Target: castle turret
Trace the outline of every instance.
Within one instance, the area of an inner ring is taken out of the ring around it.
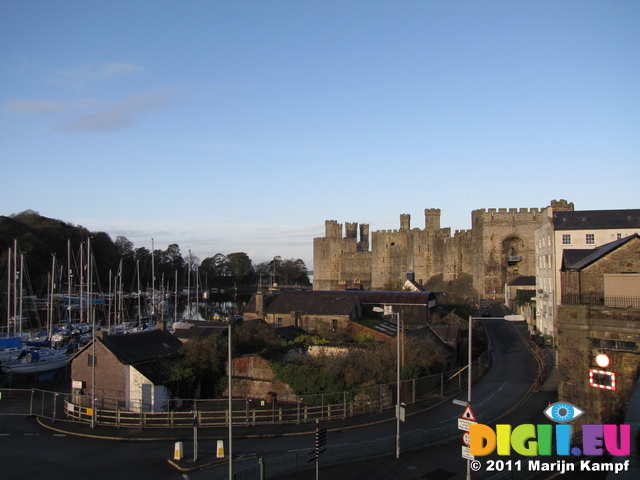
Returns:
[[[401,214],[400,217],[400,229],[403,230],[410,230],[410,215],[408,214]]]
[[[345,225],[345,238],[357,238],[357,229],[358,225],[359,224],[355,223],[346,222]]]
[[[369,250],[369,224],[360,224],[360,240],[358,244],[358,251],[365,252]]]
[[[441,229],[440,225],[441,211],[442,210],[433,208],[431,209],[425,209],[425,229],[429,232],[434,232]]]

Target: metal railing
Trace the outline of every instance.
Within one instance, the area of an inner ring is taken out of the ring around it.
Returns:
[[[59,420],[90,423],[98,425],[143,429],[148,428],[189,428],[193,426],[193,411],[198,410],[199,427],[223,427],[229,425],[228,399],[177,399],[167,400],[162,412],[149,411],[144,402],[131,402],[127,407],[122,399],[99,397],[93,403],[90,395],[57,394],[48,401],[52,408],[58,403],[58,412],[43,414],[33,410],[29,413]],[[241,398],[232,400],[232,421],[235,426],[279,425],[311,423],[317,420],[328,421],[378,413],[394,408],[396,403],[396,383],[370,386],[348,391],[299,397],[296,402],[284,403],[274,398],[269,400],[261,399]],[[466,387],[467,378],[466,369],[455,370],[401,382],[401,395],[400,402],[409,405],[432,398],[441,398]],[[474,379],[480,378],[490,365],[490,352],[485,352],[474,363]]]
[[[640,308],[640,296],[624,296],[606,295],[603,293],[575,293],[571,294],[562,294],[562,305],[596,305],[605,306],[613,308]]]
[[[381,439],[352,444],[329,445],[319,458],[319,466],[322,468],[340,464],[394,455],[396,451],[396,440],[395,435]],[[453,423],[445,426],[427,430],[406,433],[401,435],[402,451],[411,451],[448,442],[455,439],[459,440],[461,435],[457,425]],[[314,468],[315,464],[309,460],[315,458],[304,451],[300,451],[277,457],[264,458],[262,462],[264,469],[265,479],[294,473]],[[260,464],[233,473],[234,480],[260,480]],[[482,424],[485,420],[485,415],[480,415],[477,420]]]

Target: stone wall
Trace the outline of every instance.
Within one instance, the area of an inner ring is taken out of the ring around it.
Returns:
[[[504,209],[476,210],[472,212],[472,229],[467,231],[456,231],[452,238],[450,228],[440,228],[440,209],[425,209],[425,229],[411,228],[411,217],[405,213],[400,216],[400,228],[396,230],[383,230],[371,232],[371,247],[369,251],[369,226],[360,229],[360,239],[356,223],[347,223],[343,237],[342,225],[334,220],[325,221],[325,237],[314,238],[314,290],[336,290],[342,288],[361,288],[367,290],[383,290],[389,286],[404,283],[408,272],[413,272],[418,283],[424,284],[432,277],[442,274],[446,281],[456,280],[463,273],[472,274],[474,281],[474,287],[485,296],[503,297],[504,285],[519,276],[535,275],[535,245],[534,232],[541,222],[540,210],[536,208]],[[520,261],[509,261],[519,257]]]
[[[574,404],[585,411],[584,415],[576,420],[574,424],[595,424],[620,423],[624,417],[632,391],[640,373],[640,308],[611,308],[582,305],[570,306],[559,306],[557,318],[557,329],[559,400]],[[610,390],[594,387],[589,384],[589,370],[596,367],[593,361],[595,354],[603,352],[611,358],[611,364],[606,370],[616,373],[616,390]]]
[[[102,343],[96,340],[95,355],[97,359],[95,372],[96,386],[95,392],[97,398],[105,398],[126,401],[126,371],[127,367],[120,362]],[[92,391],[92,378],[93,374],[88,357],[93,354],[93,348],[90,346],[79,353],[71,362],[71,375],[72,381],[79,381],[83,382],[83,389],[72,392],[76,394],[87,395],[91,395]]]

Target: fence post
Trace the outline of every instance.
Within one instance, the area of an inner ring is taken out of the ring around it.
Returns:
[[[444,396],[444,372],[441,372],[440,376],[441,390],[441,396]]]
[[[347,392],[345,390],[343,393],[343,419],[346,419],[347,417],[347,407],[346,396]]]
[[[412,404],[415,404],[416,402],[416,380],[417,379],[413,378],[412,385]]]
[[[56,419],[57,403],[58,394],[57,391],[54,395],[53,415],[53,417],[52,419],[55,424]]]

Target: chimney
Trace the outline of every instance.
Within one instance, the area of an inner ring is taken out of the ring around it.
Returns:
[[[256,313],[256,317],[260,319],[264,319],[264,295],[261,291],[255,294]]]

